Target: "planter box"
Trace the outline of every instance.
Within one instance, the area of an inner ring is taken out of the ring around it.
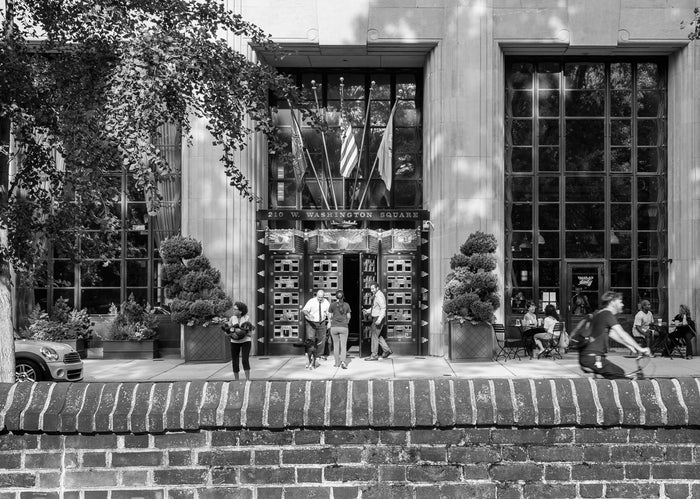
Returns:
[[[156,315],[158,336],[158,346],[160,358],[166,356],[180,358],[181,354],[181,337],[180,324],[172,321],[169,315]]]
[[[85,339],[76,339],[72,340],[66,339],[67,340],[62,340],[57,343],[62,343],[70,346],[79,353],[81,359],[87,358],[87,347]]]
[[[182,338],[183,354],[185,361],[216,362],[227,362],[231,360],[230,341],[219,325],[211,325],[207,327],[201,326],[182,326]]]
[[[118,341],[110,340],[103,340],[103,359],[152,359],[157,357],[158,340],[131,341],[125,340]]]
[[[489,323],[482,322],[474,324],[468,321],[461,323],[457,319],[449,322],[450,328],[450,350],[449,354],[450,360],[480,360],[489,361],[493,360],[496,345],[494,332],[492,327]]]

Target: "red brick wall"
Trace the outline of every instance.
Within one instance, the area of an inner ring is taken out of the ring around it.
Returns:
[[[695,379],[632,381],[577,379],[533,380],[439,380],[403,381],[216,382],[0,385],[0,499],[33,497],[94,498],[297,498],[318,497],[337,498],[542,497],[700,497],[700,384]]]

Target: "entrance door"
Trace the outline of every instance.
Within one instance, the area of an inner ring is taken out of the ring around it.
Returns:
[[[604,263],[601,262],[597,263],[567,263],[568,288],[567,299],[568,321],[567,328],[570,332],[580,320],[598,308],[600,298],[604,290],[603,285],[604,267]]]

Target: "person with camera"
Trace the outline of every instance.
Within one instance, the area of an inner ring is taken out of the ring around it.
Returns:
[[[230,343],[232,358],[232,366],[235,380],[239,380],[240,363],[242,363],[246,381],[250,379],[250,366],[249,359],[252,343],[251,333],[255,329],[248,316],[248,309],[247,305],[241,302],[235,302],[233,309],[233,314],[229,320],[227,333],[230,339]]]

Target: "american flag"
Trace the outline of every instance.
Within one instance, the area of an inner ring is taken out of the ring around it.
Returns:
[[[348,122],[346,127],[343,129],[341,137],[342,139],[340,166],[340,174],[347,179],[350,175],[357,162],[359,153],[352,128],[350,123]]]

